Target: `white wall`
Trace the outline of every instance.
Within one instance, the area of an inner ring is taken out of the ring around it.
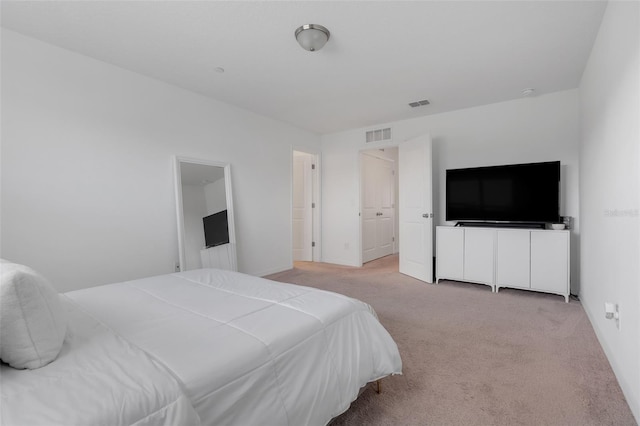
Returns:
[[[571,90],[535,97],[488,105],[391,123],[380,124],[379,128],[391,125],[394,144],[428,132],[433,138],[433,199],[436,224],[444,224],[445,210],[445,169],[560,160],[562,164],[561,214],[575,217],[572,247],[572,291],[578,292],[579,227],[578,214],[578,143],[579,139],[578,90]],[[378,147],[374,144],[365,144],[364,133],[368,128],[347,131],[322,137],[323,160],[323,261],[348,265],[358,265],[359,190],[358,151]]]
[[[202,268],[202,263],[200,255],[200,251],[205,245],[203,217],[207,216],[207,206],[205,202],[205,193],[204,186],[200,185],[183,185],[182,187],[184,226],[184,238],[185,258],[186,266],[182,269],[189,270]]]
[[[210,215],[227,209],[226,198],[225,180],[224,177],[204,186],[204,191],[206,203],[206,215]]]
[[[50,278],[58,290],[62,291],[171,272],[178,257],[176,216],[172,156],[176,155],[230,163],[234,198],[239,270],[259,275],[291,268],[291,223],[290,218],[291,146],[319,147],[319,136],[255,114],[3,29],[1,44],[2,89],[1,228],[1,255],[14,261],[28,264]]]
[[[635,416],[640,422],[640,268],[640,219],[639,215],[640,199],[640,81],[640,5],[636,2],[620,2],[610,1],[580,85],[581,102],[580,203],[582,236],[581,283],[581,300]],[[619,303],[621,319],[620,329],[616,328],[615,322],[604,318],[604,302]]]

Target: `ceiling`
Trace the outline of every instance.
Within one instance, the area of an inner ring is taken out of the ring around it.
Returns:
[[[522,89],[531,87],[541,94],[577,87],[607,4],[602,1],[294,1],[1,1],[1,26],[26,35],[255,112],[321,134],[514,99],[522,96]],[[320,24],[331,30],[331,39],[321,51],[305,52],[295,41],[294,32],[298,26],[309,23]],[[432,104],[412,109],[407,103],[427,98]]]

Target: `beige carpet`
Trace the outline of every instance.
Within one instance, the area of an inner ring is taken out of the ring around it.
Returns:
[[[297,261],[295,269],[270,276],[271,279],[330,290],[363,300],[373,306],[383,324],[398,344],[403,362],[403,376],[385,377],[381,396],[368,388],[348,411],[334,421],[331,426],[342,425],[636,425],[635,421],[580,302],[573,300],[567,305],[563,297],[516,290],[503,289],[496,295],[486,286],[444,281],[438,285],[426,284],[398,273],[398,258],[390,256],[356,268]]]

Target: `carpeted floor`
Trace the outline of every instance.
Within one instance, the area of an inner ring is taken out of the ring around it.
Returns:
[[[636,425],[635,421],[580,302],[573,300],[567,305],[561,296],[506,289],[495,295],[488,286],[444,281],[438,285],[426,284],[398,273],[398,256],[390,256],[367,264],[362,268],[344,267],[322,263],[298,262],[293,270],[271,275],[271,279],[330,290],[363,300],[373,306],[383,324],[398,344],[403,362],[403,375],[384,378],[383,393],[378,396],[370,387],[331,425]]]

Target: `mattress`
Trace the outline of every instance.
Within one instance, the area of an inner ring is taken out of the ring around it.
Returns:
[[[323,425],[346,410],[365,384],[391,374],[401,374],[402,363],[396,344],[378,320],[372,308],[363,302],[338,294],[290,284],[284,284],[229,271],[202,269],[103,286],[66,293],[68,297],[113,331],[163,364],[182,383],[183,389],[204,424]]]
[[[62,302],[68,318],[67,334],[61,351],[56,360],[45,366],[34,370],[21,370],[12,368],[5,364],[0,364],[0,387],[1,391],[0,422],[3,426],[18,425],[145,425],[199,425],[199,418],[189,400],[182,392],[181,384],[167,371],[165,367],[146,353],[114,333],[62,296]]]

